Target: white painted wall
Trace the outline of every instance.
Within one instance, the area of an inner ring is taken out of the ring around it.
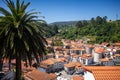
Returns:
[[[84,72],[84,77],[83,75],[84,79],[85,80],[95,80],[95,79],[92,73],[91,73],[87,71],[88,72]]]

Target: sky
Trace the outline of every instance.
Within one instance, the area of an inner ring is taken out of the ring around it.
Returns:
[[[27,4],[27,2],[31,2],[30,7],[29,5],[28,10],[35,9],[35,11],[40,12],[41,12],[41,14],[37,16],[42,16],[46,17],[43,19],[42,17],[41,19],[45,20],[48,24],[49,23],[60,21],[68,21],[89,20],[93,17],[96,18],[98,16],[102,16],[100,17],[107,16],[108,18],[108,20],[113,20],[120,19],[120,0],[24,0]],[[2,1],[3,0],[0,0],[0,7],[2,7],[6,8],[6,7]],[[14,1],[16,0],[12,0]]]

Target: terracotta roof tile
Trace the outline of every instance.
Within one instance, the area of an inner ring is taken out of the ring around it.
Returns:
[[[32,71],[26,75],[27,77],[33,80],[52,80],[56,78],[57,76],[56,75],[51,73],[52,74],[50,74],[43,72],[42,72],[38,70],[34,70]]]
[[[88,58],[93,56],[91,54],[87,54],[87,53],[80,56],[83,58]]]
[[[120,80],[120,66],[86,66],[87,69],[91,70],[95,78],[95,80]]]
[[[74,63],[72,62],[71,62],[67,64],[64,64],[65,67],[75,67]]]
[[[55,63],[55,60],[52,58],[45,60],[40,63],[40,64],[51,65]]]
[[[117,43],[113,43],[115,44],[113,45],[120,46],[120,42],[115,42]]]
[[[80,56],[78,55],[73,55],[74,58],[78,58]]]
[[[101,53],[105,50],[101,47],[96,47],[94,48],[95,52],[100,53]]]
[[[59,51],[55,54],[59,56],[65,56],[61,53],[59,53]]]
[[[107,62],[113,59],[109,58],[102,58],[98,60],[102,62]]]
[[[70,57],[70,55],[64,55],[65,58]]]
[[[65,62],[65,58],[56,58],[55,60],[58,62]]]
[[[79,67],[83,66],[82,63],[78,62],[69,62],[68,64],[64,64],[64,66],[69,67]]]
[[[57,75],[52,73],[48,74],[52,77],[50,78],[54,78],[53,79],[57,77]]]
[[[74,65],[79,67],[82,66],[82,63],[78,62],[73,63],[76,64]]]
[[[118,57],[120,56],[120,54],[116,54],[113,56]]]
[[[73,76],[73,80],[84,80],[84,77],[83,76],[75,75]]]

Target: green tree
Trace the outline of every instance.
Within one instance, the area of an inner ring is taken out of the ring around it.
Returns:
[[[95,19],[93,18],[91,18],[90,22],[93,27],[95,24]]]
[[[82,21],[78,21],[76,24],[77,29],[78,28],[82,28],[83,26],[83,25]]]
[[[87,20],[83,20],[83,26],[87,26],[88,25],[88,21]]]
[[[107,22],[107,16],[104,16],[103,19],[103,23],[106,24]]]
[[[96,19],[96,24],[99,25],[103,23],[103,19],[99,16],[97,16]]]
[[[57,32],[58,34],[58,27],[59,26],[55,25],[54,24],[53,29],[56,35]]]
[[[0,53],[3,59],[4,58],[8,58],[10,62],[14,55],[16,60],[16,79],[14,80],[21,80],[21,74],[22,76],[21,67],[21,61],[23,56],[29,61],[29,65],[31,66],[32,60],[32,56],[34,56],[38,63],[39,61],[38,55],[39,56],[45,52],[45,46],[46,42],[42,35],[41,36],[42,31],[42,27],[35,23],[40,21],[42,20],[38,20],[38,16],[35,16],[39,13],[38,12],[34,12],[32,11],[26,12],[27,7],[31,4],[30,3],[29,1],[26,5],[24,2],[25,1],[16,0],[15,4],[12,0],[4,0],[4,3],[7,5],[8,9],[3,9],[5,8],[0,7],[0,12],[2,15],[0,17],[0,43],[2,43],[0,47],[2,48]]]

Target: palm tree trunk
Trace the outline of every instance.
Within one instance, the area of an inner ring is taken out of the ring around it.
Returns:
[[[16,54],[16,80],[21,80],[22,76],[20,75],[22,75],[21,70],[21,54],[17,53],[19,54]]]
[[[9,70],[11,70],[11,60],[9,60]]]
[[[2,67],[3,63],[2,59],[0,59],[0,71],[2,71]]]

